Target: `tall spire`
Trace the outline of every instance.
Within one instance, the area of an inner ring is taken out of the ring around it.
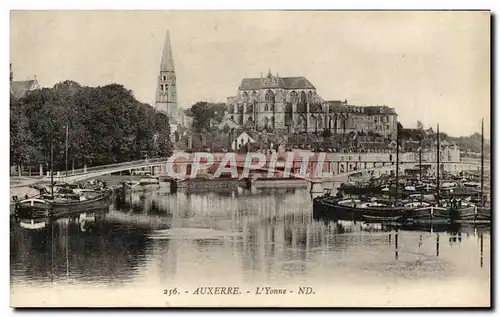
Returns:
[[[171,48],[169,31],[167,30],[164,46],[162,58],[160,71],[174,71],[174,66]]]

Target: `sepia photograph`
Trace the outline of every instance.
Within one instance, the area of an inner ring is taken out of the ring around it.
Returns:
[[[492,135],[491,46],[492,13],[486,10],[400,11],[338,11],[64,10],[11,10],[10,15],[10,223],[10,306],[14,308],[41,307],[193,307],[457,308],[491,308]]]

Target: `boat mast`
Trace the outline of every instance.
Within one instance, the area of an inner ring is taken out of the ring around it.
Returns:
[[[422,138],[419,138],[419,182],[421,186],[422,184],[422,146],[421,144]],[[424,189],[420,190],[420,203],[422,203],[423,197],[423,190]]]
[[[421,139],[419,139],[419,182],[422,183],[422,150]]]
[[[53,175],[54,171],[54,157],[53,159],[54,151],[54,147],[53,140],[51,140],[51,157],[50,161],[51,161],[51,181],[51,198],[54,199],[54,179]]]
[[[68,176],[68,142],[69,130],[69,126],[70,125],[66,124],[66,133],[65,150],[65,167],[66,171],[65,172],[67,178]]]
[[[399,175],[399,135],[400,133],[399,128],[399,124],[397,124],[397,128],[396,143],[396,174],[395,172],[396,180],[396,195],[395,199],[397,200],[398,196],[398,189],[399,185],[398,181]]]
[[[439,122],[437,125],[437,188],[436,186],[437,199],[439,202],[440,190],[440,143],[439,126]]]
[[[481,188],[480,192],[481,196],[481,201],[480,199],[481,206],[484,206],[484,200],[483,202],[484,193],[483,195],[484,187],[484,119],[482,119],[481,123],[481,172],[480,176],[481,180],[480,179]]]

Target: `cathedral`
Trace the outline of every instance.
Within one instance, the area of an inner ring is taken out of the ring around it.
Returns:
[[[345,134],[353,132],[373,132],[385,137],[394,137],[397,125],[397,115],[394,109],[384,106],[361,107],[348,105],[346,101],[326,101],[318,94],[313,84],[306,77],[280,77],[279,74],[273,75],[269,69],[268,75],[257,78],[243,78],[236,96],[229,97],[227,101],[229,110],[225,118],[226,122],[248,129],[268,132],[279,131],[290,133],[319,133],[327,129],[333,134]]]
[[[161,61],[159,73],[157,80],[155,106],[156,110],[167,114],[172,132],[175,132],[179,123],[178,114],[177,94],[176,83],[176,78],[171,47],[169,30],[167,31]]]

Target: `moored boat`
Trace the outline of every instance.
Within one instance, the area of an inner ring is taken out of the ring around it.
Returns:
[[[128,181],[122,183],[122,188],[125,189],[133,191],[142,190],[145,188],[138,182],[140,181]]]
[[[42,193],[39,198],[32,198],[16,202],[15,211],[15,216],[19,218],[30,218],[35,219],[49,217],[56,217],[72,213],[76,213],[92,209],[98,209],[107,207],[110,203],[109,199],[112,193],[111,189],[105,189],[101,190],[86,190],[76,194],[74,191],[71,193],[65,190],[56,192],[53,196],[47,193]]]
[[[317,215],[321,214],[327,218],[336,219],[363,220],[396,221],[402,221],[411,208],[403,206],[395,206],[391,204],[375,200],[365,201],[358,199],[342,199],[322,196],[314,200],[314,209]]]
[[[51,201],[49,201],[52,207],[52,216],[59,216],[64,215],[70,213],[75,213],[93,209],[106,208],[110,203],[109,199],[112,193],[112,189],[105,189],[105,190],[89,192],[85,192],[80,195],[79,200],[69,200],[59,199],[56,197]]]
[[[19,222],[20,227],[24,229],[35,230],[46,228],[47,222],[46,218],[36,219],[32,218],[30,219],[21,219]]]
[[[52,207],[50,203],[43,199],[35,198],[27,199],[15,202],[15,209],[14,213],[16,217],[21,218],[26,218],[35,219],[48,217],[52,211]]]
[[[152,176],[148,176],[150,177],[145,177],[140,179],[138,183],[138,184],[142,186],[155,185],[159,185],[159,178]]]

